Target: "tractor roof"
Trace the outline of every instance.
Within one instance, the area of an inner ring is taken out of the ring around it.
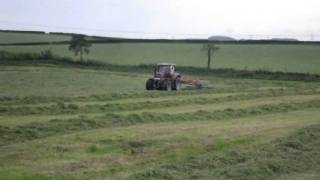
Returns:
[[[175,66],[177,64],[169,63],[158,63],[157,66],[165,66],[174,65]]]

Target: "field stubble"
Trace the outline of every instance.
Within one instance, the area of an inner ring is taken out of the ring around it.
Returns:
[[[144,92],[143,88],[146,75],[141,73],[131,77],[129,73],[119,73],[72,68],[68,69],[53,67],[13,67],[7,66],[5,71],[1,71],[2,75],[12,75],[0,79],[6,85],[0,89],[4,93],[0,99],[0,177],[7,179],[135,179],[190,179],[194,178],[207,179],[266,179],[273,177],[291,178],[297,173],[301,176],[310,170],[318,178],[319,158],[319,117],[320,99],[318,82],[282,81],[223,78],[207,76],[206,81],[213,86],[199,91],[185,89],[180,92]],[[123,84],[129,82],[135,84],[129,93]],[[26,76],[30,77],[26,83],[23,78],[18,84],[15,80]],[[50,82],[42,84],[43,79],[38,80],[40,74]],[[29,83],[33,85],[24,89],[22,87]],[[123,87],[123,92],[117,89]],[[89,82],[85,86],[82,82]],[[51,89],[57,86],[61,88]]]

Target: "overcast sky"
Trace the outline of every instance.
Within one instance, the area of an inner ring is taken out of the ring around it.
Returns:
[[[320,40],[320,0],[1,0],[0,13],[0,29],[10,29],[33,30],[75,32],[84,33],[94,35],[135,37],[158,38],[183,38],[187,37],[192,38],[205,38],[211,35],[227,35],[242,38],[267,38],[284,36],[289,37],[294,37],[307,40],[314,39]]]

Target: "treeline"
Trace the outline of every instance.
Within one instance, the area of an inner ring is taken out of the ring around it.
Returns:
[[[36,34],[47,34],[43,31],[27,31],[13,30],[0,30],[0,32],[11,33],[21,33]]]
[[[42,51],[39,53],[14,53],[6,51],[1,50],[0,53],[0,61],[5,61],[3,62],[10,61],[22,61],[39,60],[49,60],[58,58],[58,57],[53,55],[53,53],[49,50]]]
[[[44,35],[45,34],[49,36],[52,35],[64,35],[66,36],[81,35],[85,36],[90,43],[196,43],[203,44],[207,43],[224,44],[240,44],[238,45],[245,44],[267,44],[300,45],[320,45],[320,41],[293,41],[289,39],[274,39],[248,40],[244,39],[240,40],[236,40],[230,41],[231,40],[223,41],[219,40],[199,39],[133,39],[113,37],[92,36],[88,36],[83,34],[74,33],[52,32],[48,33],[41,31],[26,31],[4,30],[0,30],[0,32],[17,33],[24,33]],[[55,42],[31,42],[9,43],[1,43],[0,46],[17,46],[38,45],[50,45],[52,44],[56,45],[63,44],[69,44],[71,41],[57,41]]]
[[[225,41],[218,41],[203,39],[179,39],[175,40],[169,39],[127,39],[113,38],[115,39],[110,38],[112,39],[108,39],[88,40],[92,43],[189,43],[206,44],[210,43],[217,44],[240,44],[238,45],[245,44],[273,44],[294,45],[320,45],[320,41],[293,41],[287,40],[289,41],[269,40],[245,40]]]
[[[16,30],[0,30],[0,32],[9,33],[14,33],[29,34],[37,34],[42,35],[46,34],[57,35],[66,35],[68,36],[76,34],[77,33],[70,33],[56,32],[52,32],[36,31],[32,31]]]
[[[70,41],[54,41],[50,42],[27,42],[11,43],[0,43],[0,46],[27,46],[42,45],[63,45],[70,44]]]
[[[289,41],[267,40],[249,40],[227,41],[216,41],[200,39],[196,40],[192,40],[184,39],[180,40],[158,39],[131,39],[109,38],[104,38],[96,36],[87,36],[88,42],[92,43],[93,44],[98,44],[119,43],[181,43],[202,44],[206,44],[210,43],[217,44],[225,44],[246,45],[254,44],[259,45],[264,45],[268,44],[273,45],[320,45],[320,41]],[[70,44],[70,41],[56,41],[52,42],[31,42],[9,43],[0,43],[0,46],[23,46],[44,45],[63,45]]]
[[[71,58],[65,57],[61,57],[53,54],[50,50],[48,50],[38,53],[14,53],[6,51],[0,51],[0,64],[5,65],[11,64],[16,65],[38,65],[39,63],[43,63],[59,65],[65,67],[89,68],[99,70],[105,70],[112,71],[146,73],[151,73],[154,65],[150,64],[132,65],[119,65],[111,64],[100,62],[94,60],[82,61],[78,61]],[[287,72],[276,72],[261,70],[240,70],[228,68],[226,69],[212,69],[208,70],[203,68],[197,67],[180,66],[176,68],[183,74],[181,75],[187,74],[189,75],[210,76],[234,78],[262,79],[275,80],[281,80],[304,81],[320,81],[320,75],[318,74],[303,73]]]

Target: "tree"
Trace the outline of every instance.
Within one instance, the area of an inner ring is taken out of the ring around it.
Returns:
[[[86,40],[84,35],[80,35],[74,34],[76,35],[72,35],[72,38],[70,43],[69,50],[74,52],[76,57],[79,53],[80,55],[80,61],[84,60],[83,59],[83,53],[89,54],[90,52],[91,43]]]
[[[206,44],[204,44],[202,50],[206,52],[207,54],[208,59],[207,64],[207,68],[209,71],[211,64],[211,56],[212,58],[214,54],[218,49],[219,51],[219,47],[214,44],[210,43]]]

